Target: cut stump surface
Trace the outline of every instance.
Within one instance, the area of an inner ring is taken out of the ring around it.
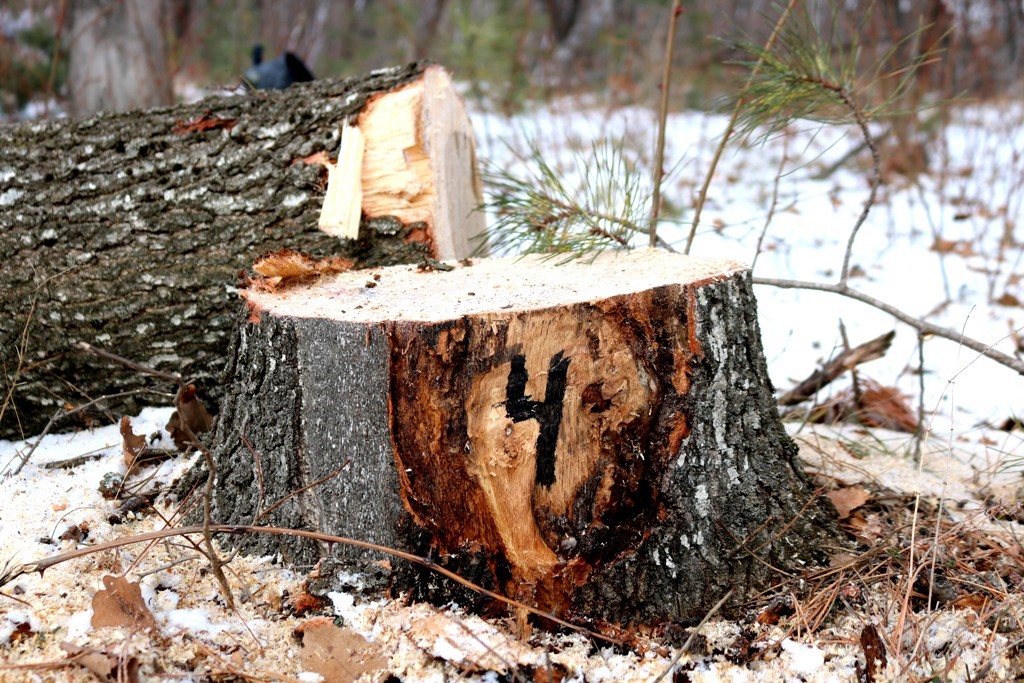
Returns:
[[[215,446],[220,472],[216,495],[217,521],[245,522],[274,501],[347,465],[337,476],[290,499],[271,513],[273,524],[311,528],[421,553],[511,597],[560,614],[624,622],[697,618],[731,587],[753,590],[771,579],[769,567],[791,568],[823,559],[822,545],[835,531],[825,502],[815,499],[778,419],[763,359],[748,269],[738,263],[642,251],[560,266],[536,257],[482,260],[437,272],[402,266],[326,277],[311,285],[247,293],[247,322],[240,324],[228,392]],[[314,560],[321,550],[287,541],[292,560]],[[251,539],[255,551],[278,550],[264,539]],[[335,551],[352,559],[355,550]]]

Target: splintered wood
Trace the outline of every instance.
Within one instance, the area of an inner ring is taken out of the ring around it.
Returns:
[[[328,164],[328,185],[319,221],[320,228],[330,234],[349,239],[358,239],[361,220],[390,217],[411,228],[418,227],[440,258],[461,258],[474,250],[469,240],[483,233],[484,215],[476,209],[482,202],[481,186],[477,171],[473,133],[468,117],[447,73],[441,67],[428,67],[421,78],[403,87],[371,99],[354,121],[344,123],[337,164]]]

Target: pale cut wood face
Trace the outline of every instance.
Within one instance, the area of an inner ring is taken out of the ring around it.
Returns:
[[[470,260],[470,265],[457,261],[445,261],[453,269],[447,272],[423,270],[414,265],[353,271],[325,277],[313,283],[268,293],[252,289],[243,294],[256,309],[296,317],[316,317],[357,323],[406,322],[442,322],[485,313],[506,314],[602,300],[630,292],[638,292],[662,286],[698,285],[727,278],[746,269],[746,265],[730,260],[683,256],[650,249],[640,249],[629,252],[605,252],[590,263],[577,261],[557,266],[557,261],[540,255]],[[377,277],[372,287],[366,284]]]

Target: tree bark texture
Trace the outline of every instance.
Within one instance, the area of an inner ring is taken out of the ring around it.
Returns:
[[[536,258],[484,260],[448,273],[413,274],[409,267],[389,268],[275,293],[248,292],[247,318],[239,326],[229,370],[231,381],[214,442],[218,472],[213,517],[223,523],[261,522],[352,537],[425,555],[474,581],[562,616],[626,623],[698,618],[731,588],[738,588],[736,600],[770,582],[774,567],[790,569],[821,562],[836,530],[825,499],[815,496],[796,459],[796,448],[780,425],[764,362],[749,271],[737,264],[642,251],[626,256],[601,256],[594,265],[558,266]],[[252,552],[280,553],[293,562],[312,563],[328,550],[295,540],[255,537],[243,541]],[[394,581],[422,597],[450,599],[450,589],[428,572],[399,568]],[[336,546],[333,558],[366,563],[366,552]],[[260,512],[287,498],[264,518]]]
[[[38,122],[0,129],[0,361],[5,379],[2,394],[13,397],[0,420],[0,439],[38,432],[58,406],[153,385],[153,380],[73,349],[75,341],[84,341],[155,368],[197,378],[201,397],[217,399],[219,385],[211,380],[225,367],[239,274],[263,251],[285,247],[316,255],[340,255],[371,265],[416,261],[428,253],[422,244],[406,242],[407,228],[391,220],[371,220],[357,241],[344,241],[319,231],[317,225],[327,174],[319,159],[337,154],[342,123],[376,94],[388,92],[421,76],[424,66],[416,64],[341,81],[320,81],[279,91],[207,99],[198,103],[140,112],[100,115],[86,120]],[[108,403],[113,410],[134,411],[153,399],[137,396]]]

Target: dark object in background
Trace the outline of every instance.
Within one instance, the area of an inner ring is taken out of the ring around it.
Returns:
[[[299,57],[290,52],[268,62],[262,62],[263,50],[262,45],[257,45],[252,49],[253,66],[246,70],[244,74],[245,85],[251,89],[284,89],[296,82],[306,82],[314,80],[313,75]]]

